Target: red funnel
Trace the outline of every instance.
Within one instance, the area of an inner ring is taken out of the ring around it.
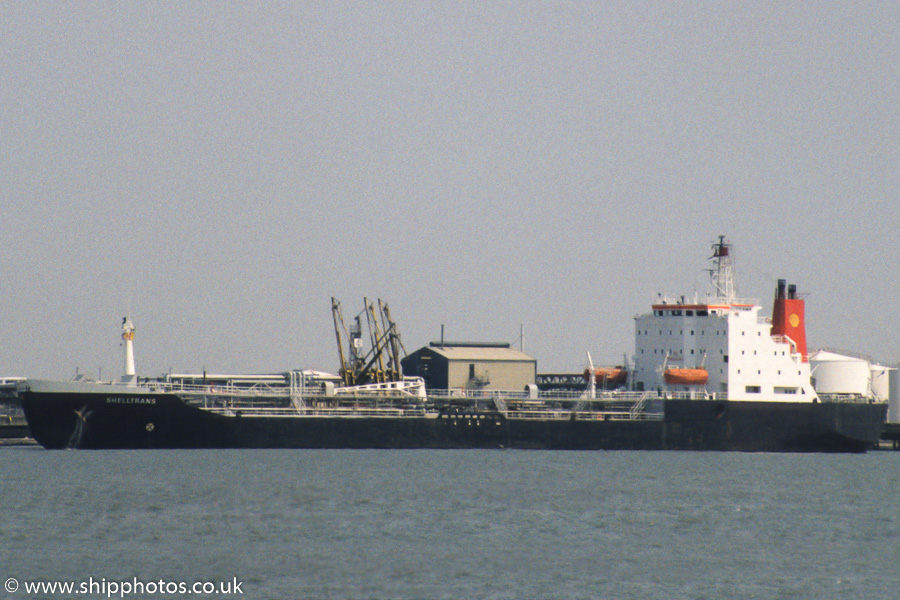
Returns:
[[[804,300],[796,298],[796,286],[792,285],[787,288],[787,294],[785,294],[785,280],[779,280],[773,307],[771,336],[783,336],[789,338],[795,344],[795,351],[801,354],[803,363],[808,361],[806,340],[804,311],[805,307]]]

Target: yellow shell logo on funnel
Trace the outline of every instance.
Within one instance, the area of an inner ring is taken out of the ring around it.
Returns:
[[[796,313],[792,313],[789,318],[789,324],[793,327],[798,327],[800,323],[800,319],[798,315]]]

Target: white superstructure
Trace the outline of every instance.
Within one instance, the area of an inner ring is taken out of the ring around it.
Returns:
[[[802,402],[818,400],[811,381],[809,364],[806,359],[802,317],[802,300],[797,299],[792,285],[790,299],[784,295],[784,282],[779,282],[775,312],[786,314],[785,325],[773,330],[773,320],[760,315],[761,307],[757,302],[735,298],[730,246],[722,238],[713,246],[715,266],[711,271],[715,293],[703,300],[663,299],[652,305],[653,312],[635,318],[635,349],[632,385],[637,390],[660,390],[666,392],[690,392],[700,395],[712,395],[733,400],[753,400]]]

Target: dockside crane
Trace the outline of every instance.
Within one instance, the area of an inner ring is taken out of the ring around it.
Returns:
[[[340,366],[340,374],[343,385],[350,386],[401,381],[400,352],[402,345],[397,327],[390,315],[389,306],[379,298],[377,310],[374,303],[364,298],[364,310],[359,313],[348,328],[344,320],[340,302],[332,297],[332,309]],[[362,330],[362,314],[365,313],[371,347],[367,352],[363,352]],[[347,343],[347,354],[344,345],[345,338]],[[383,325],[379,324],[379,314]]]
[[[400,351],[402,347],[405,355],[405,349],[402,344],[398,330],[390,315],[389,307],[379,299],[379,306],[385,321],[388,325],[389,345],[390,343],[391,358],[389,362],[391,381],[398,381],[402,379],[402,374],[400,364]]]

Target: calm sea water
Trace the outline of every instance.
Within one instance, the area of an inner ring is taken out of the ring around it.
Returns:
[[[210,597],[267,599],[334,598],[687,598],[900,598],[900,453],[884,452],[861,455],[798,455],[647,452],[412,451],[46,451],[36,448],[0,448],[0,580],[89,580],[241,581],[243,595]],[[0,597],[28,598],[21,586],[18,592]],[[142,597],[181,598],[186,596],[159,594]]]

